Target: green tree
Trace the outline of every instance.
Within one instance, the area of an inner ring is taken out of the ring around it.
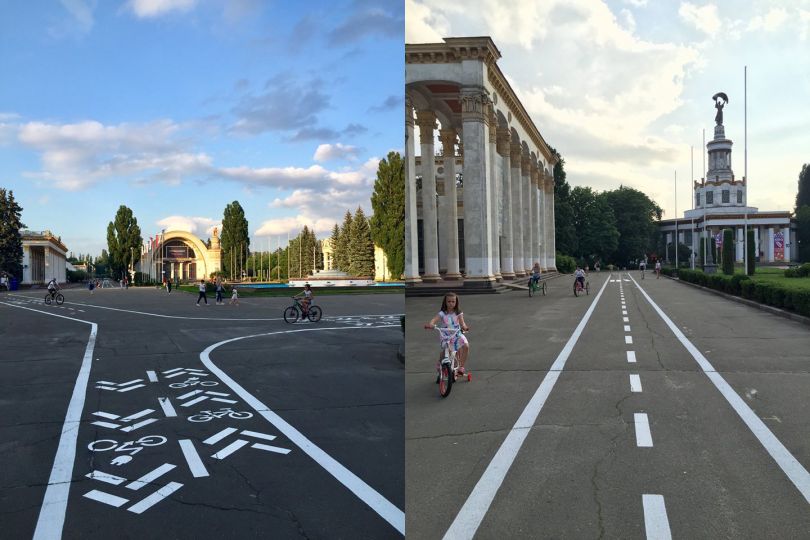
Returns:
[[[733,237],[733,231],[730,229],[724,229],[723,232],[722,259],[722,270],[725,275],[733,275],[734,271],[735,253],[735,247]]]
[[[338,242],[334,247],[335,251],[335,259],[337,268],[345,272],[349,272],[351,263],[350,245],[351,231],[353,220],[351,212],[347,210],[344,217],[344,221],[341,227]]]
[[[349,273],[356,276],[364,276],[373,277],[375,274],[374,259],[374,246],[369,225],[362,208],[358,207],[353,218],[350,231],[350,242],[349,246],[351,263]]]
[[[405,185],[404,176],[404,162],[398,152],[389,152],[387,158],[380,161],[371,201],[373,213],[370,223],[371,236],[374,243],[381,247],[387,256],[389,274],[395,277],[401,276],[404,272],[405,255],[404,250]]]
[[[249,255],[250,239],[248,233],[248,222],[243,209],[237,200],[227,205],[224,211],[221,236],[222,264],[225,274],[232,279],[238,277]]]
[[[803,164],[798,180],[798,187],[795,210],[798,214],[798,210],[803,206],[810,206],[810,164]]]
[[[300,234],[290,241],[289,247],[290,253],[290,268],[291,276],[302,278],[307,276],[313,273],[313,253],[315,257],[315,269],[322,268],[322,263],[318,260],[320,249],[314,232],[305,225]]]
[[[579,233],[576,250],[572,254],[578,259],[584,260],[586,265],[592,265],[594,260],[610,261],[618,245],[619,234],[616,225],[616,219],[605,194],[596,194],[591,188],[577,186],[571,190],[570,201],[571,205],[574,210],[574,226]]]
[[[747,267],[746,271],[747,275],[754,275],[755,271],[756,252],[755,241],[755,234],[753,229],[749,229],[747,233]]]
[[[13,191],[0,188],[0,272],[5,272],[21,281],[22,275],[22,265],[23,253],[21,231],[26,226],[21,222],[22,208],[14,199]]]
[[[612,209],[616,220],[616,227],[619,233],[618,245],[614,257],[617,264],[621,266],[627,266],[631,260],[641,259],[656,246],[660,235],[658,223],[662,215],[662,209],[644,193],[636,189],[620,186],[620,188],[603,193]]]
[[[802,205],[796,213],[797,230],[796,233],[798,244],[798,254],[800,262],[810,262],[810,205]]]
[[[140,256],[140,250],[143,243],[140,229],[131,209],[121,204],[116,214],[114,221],[108,224],[107,233],[107,242],[109,253],[109,267],[113,277],[119,279],[125,275],[130,267],[134,268],[133,264]]]
[[[551,148],[552,153],[557,157],[557,162],[554,167],[553,173],[554,181],[554,206],[555,228],[555,241],[556,249],[564,254],[573,254],[578,252],[578,240],[575,219],[574,209],[570,199],[571,195],[571,188],[567,182],[564,167],[565,161],[555,149]]]
[[[338,246],[340,242],[340,226],[335,222],[330,239],[333,252],[333,268],[338,269],[340,268],[337,262],[337,252]]]

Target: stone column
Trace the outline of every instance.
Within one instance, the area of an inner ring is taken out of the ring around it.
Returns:
[[[517,278],[526,276],[523,258],[523,236],[521,174],[521,147],[519,143],[511,142],[510,147],[511,172],[512,218],[513,256],[513,269]]]
[[[410,98],[406,95],[405,106],[405,121],[406,125],[405,138],[405,199],[406,203],[405,216],[405,278],[406,284],[416,284],[422,281],[419,275],[418,258],[417,200],[416,179],[413,107]]]
[[[774,247],[773,242],[774,230],[771,226],[767,230],[765,255],[767,262],[774,262]]]
[[[459,270],[458,232],[458,207],[456,183],[456,174],[455,143],[457,135],[456,129],[440,129],[440,136],[442,144],[444,163],[444,193],[445,207],[444,211],[447,215],[443,221],[444,229],[441,231],[446,251],[446,270],[445,279],[462,279]],[[440,220],[444,217],[440,215]]]
[[[426,282],[436,282],[440,280],[438,264],[438,238],[434,146],[434,131],[437,126],[435,113],[431,110],[422,110],[417,112],[417,122],[420,128],[422,175],[422,209],[423,231],[424,271],[421,279]]]
[[[791,262],[791,249],[790,234],[790,230],[789,226],[782,229],[784,240],[784,262]]]
[[[486,110],[489,99],[486,93],[478,88],[468,88],[461,91],[462,119],[462,137],[464,150],[463,163],[463,190],[465,265],[465,286],[490,286],[495,280],[492,270],[491,251],[491,225],[488,218],[490,214],[490,203],[489,152],[488,143],[489,139]]]
[[[530,225],[532,238],[531,247],[531,254],[530,252],[532,267],[535,262],[540,263],[540,255],[539,251],[540,241],[540,229],[538,225],[539,210],[538,201],[538,194],[539,170],[535,161],[531,165],[530,188],[531,216],[531,220]]]
[[[545,271],[547,267],[545,252],[547,242],[544,222],[545,220],[545,209],[544,194],[545,176],[542,162],[540,162],[540,169],[538,172],[537,181],[535,187],[535,195],[537,203],[537,214],[535,217],[535,228],[537,236],[537,248],[538,252],[537,257],[539,263],[542,270]]]
[[[737,262],[744,262],[744,227],[737,227],[736,233],[736,244],[735,257]]]
[[[490,211],[488,220],[491,228],[491,238],[490,242],[491,250],[491,262],[493,274],[498,281],[502,281],[502,276],[500,266],[500,244],[499,240],[500,230],[499,210],[500,186],[500,175],[497,169],[497,118],[495,114],[493,103],[489,102],[488,106],[489,128],[488,132],[489,136],[489,175]]]
[[[503,159],[503,164],[498,173],[501,178],[501,196],[503,200],[501,222],[501,248],[500,256],[501,262],[500,266],[503,279],[514,279],[513,239],[512,234],[512,209],[511,186],[510,145],[510,133],[508,128],[499,128],[497,130],[497,150]]]
[[[531,183],[531,159],[529,153],[524,153],[521,157],[521,184],[523,232],[523,249],[524,269],[527,274],[530,274],[533,263],[531,255],[531,244],[533,239],[531,227],[531,197],[530,193]]]
[[[549,271],[556,271],[556,251],[555,228],[554,205],[554,185],[553,176],[549,176],[546,183],[545,190],[545,203],[548,217],[546,221],[547,233],[547,241],[546,258]]]

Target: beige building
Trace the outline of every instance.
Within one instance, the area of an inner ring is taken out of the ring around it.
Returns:
[[[60,237],[54,236],[50,230],[40,231],[21,230],[23,250],[23,270],[22,285],[47,284],[52,278],[56,278],[58,283],[64,283],[66,279],[66,256],[68,249],[62,242]]]
[[[396,276],[392,277],[389,273],[387,267],[388,261],[383,249],[375,244],[374,248],[375,264],[375,272],[374,281],[387,281],[398,280],[400,276]],[[332,245],[331,238],[327,238],[321,241],[321,245],[323,256],[324,271],[328,271],[335,270],[334,249]]]
[[[155,281],[161,281],[165,278],[174,281],[195,281],[201,279],[210,279],[211,274],[222,269],[222,256],[217,227],[213,229],[210,248],[201,240],[191,233],[184,231],[168,231],[162,234],[162,239],[155,239],[146,242],[136,269],[147,274]]]

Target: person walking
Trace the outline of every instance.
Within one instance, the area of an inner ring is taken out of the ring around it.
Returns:
[[[172,290],[172,284],[171,279],[168,279],[166,282],[166,288],[168,293],[170,294]]]
[[[224,305],[223,297],[223,293],[224,287],[221,280],[221,277],[217,277],[216,284],[216,305]]]
[[[232,287],[232,294],[231,298],[229,302],[230,305],[239,305],[238,294],[236,286]]]
[[[206,285],[204,279],[200,279],[199,290],[199,295],[196,304],[198,307],[200,304],[200,300],[204,300],[206,305],[208,305],[206,293]]]

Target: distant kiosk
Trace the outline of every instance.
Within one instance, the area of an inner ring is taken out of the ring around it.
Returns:
[[[329,287],[352,286],[368,286],[374,284],[374,279],[359,277],[353,277],[345,272],[337,270],[317,270],[314,275],[311,275],[304,279],[293,279],[289,280],[289,287],[302,287],[307,284],[313,287]]]

